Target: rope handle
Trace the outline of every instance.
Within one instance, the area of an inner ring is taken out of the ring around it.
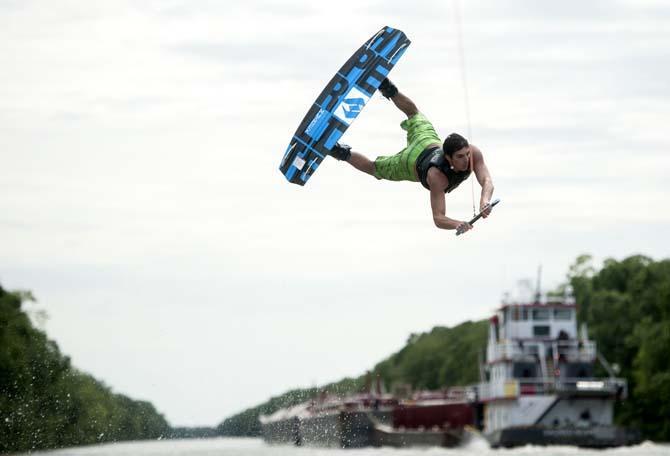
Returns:
[[[492,208],[500,202],[500,199],[495,199],[494,201],[490,203],[486,206],[484,208],[481,212],[473,217],[468,223],[472,225],[478,220],[482,217],[482,215],[483,211],[488,210],[486,209]],[[465,232],[458,229],[457,228],[456,235],[457,237]]]

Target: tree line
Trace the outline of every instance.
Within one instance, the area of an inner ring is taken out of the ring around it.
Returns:
[[[44,332],[34,327],[22,304],[33,299],[29,293],[5,291],[0,285],[0,454],[14,452],[126,440],[154,439],[169,435],[171,428],[163,416],[148,402],[134,400],[121,394],[114,394],[110,388],[90,375],[73,367],[68,357],[63,355],[54,341],[49,340]]]
[[[578,305],[578,319],[588,324],[590,337],[597,342],[599,350],[609,362],[618,366],[619,376],[628,379],[629,398],[617,406],[615,418],[618,423],[640,429],[646,439],[657,441],[670,441],[670,259],[655,261],[643,255],[631,256],[621,261],[607,259],[600,270],[593,268],[591,256],[583,255],[578,258],[568,272],[568,282],[573,288]]]

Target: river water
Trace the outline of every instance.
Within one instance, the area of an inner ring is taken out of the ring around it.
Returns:
[[[465,446],[456,449],[428,448],[395,449],[387,448],[347,449],[347,450],[267,445],[259,439],[243,439],[217,438],[215,439],[146,441],[98,445],[41,452],[33,452],[32,455],[67,456],[245,456],[398,456],[471,456],[486,454],[493,456],[537,455],[548,456],[670,456],[670,445],[646,442],[634,447],[626,447],[607,450],[588,450],[571,447],[525,447],[508,450],[491,450],[484,440],[474,440]]]

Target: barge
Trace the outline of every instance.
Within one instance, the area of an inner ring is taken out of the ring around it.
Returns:
[[[265,442],[346,448],[377,446],[458,446],[471,431],[481,433],[493,448],[527,445],[571,445],[583,447],[602,448],[636,444],[642,440],[640,434],[633,430],[618,427],[613,424],[613,410],[615,402],[625,399],[627,392],[627,380],[616,377],[615,372],[597,350],[596,342],[589,339],[585,324],[578,332],[575,301],[569,293],[562,296],[543,295],[537,293],[532,300],[520,301],[505,300],[490,320],[485,362],[480,367],[481,381],[477,384],[434,391],[419,391],[402,398],[380,392],[379,383],[376,391],[341,397],[323,395],[317,399],[260,418]],[[609,375],[596,378],[595,368],[599,362]]]

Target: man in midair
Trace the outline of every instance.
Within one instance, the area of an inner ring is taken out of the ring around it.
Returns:
[[[471,144],[462,136],[453,132],[442,142],[430,122],[418,109],[414,102],[398,90],[392,82],[385,78],[379,88],[382,95],[391,100],[408,118],[401,123],[402,128],[407,131],[407,146],[397,154],[390,156],[379,156],[373,161],[346,145],[337,143],[329,154],[339,160],[346,161],[355,168],[379,179],[420,182],[430,193],[430,201],[434,223],[438,228],[462,232],[469,231],[472,227],[468,222],[449,218],[446,214],[446,195],[468,178],[473,170],[481,187],[480,210],[485,219],[491,212],[490,202],[494,187],[482,153],[477,147]]]

